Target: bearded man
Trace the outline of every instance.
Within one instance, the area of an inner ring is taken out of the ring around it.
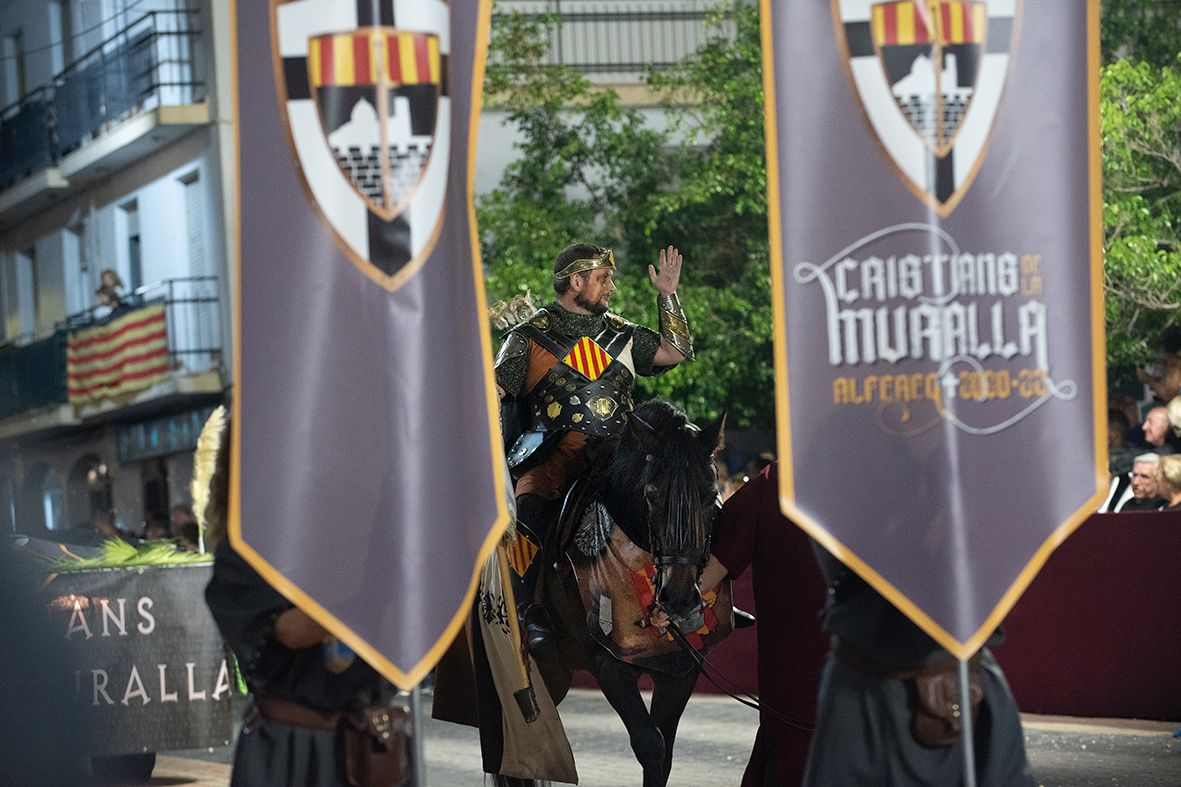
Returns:
[[[558,299],[540,309],[527,320],[509,331],[495,362],[495,376],[505,425],[506,453],[514,484],[520,530],[550,560],[557,545],[547,543],[563,497],[579,473],[587,466],[594,448],[618,435],[633,407],[632,388],[636,375],[659,375],[693,355],[692,340],[677,294],[683,258],[673,245],[659,252],[658,266],[648,265],[649,280],[658,292],[659,332],[635,324],[607,311],[615,290],[615,257],[610,249],[588,244],[573,244],[562,251],[554,262],[553,286]],[[550,626],[540,609],[535,616],[525,615],[531,645],[543,645]],[[534,559],[525,573],[523,603],[531,601],[543,560]]]

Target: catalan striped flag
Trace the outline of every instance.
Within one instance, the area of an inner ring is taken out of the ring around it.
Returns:
[[[67,342],[67,382],[69,403],[77,405],[133,391],[146,389],[167,375],[169,368],[165,306],[161,303],[127,313],[108,323],[70,333]]]
[[[432,34],[404,32],[382,28],[364,28],[356,32],[320,35],[310,39],[308,53],[308,73],[313,87],[338,86],[439,84],[442,77],[439,38]]]
[[[523,577],[539,550],[538,546],[522,533],[518,532],[515,539],[510,540],[507,544],[506,551],[509,564],[519,576]]]
[[[978,44],[984,41],[987,28],[986,4],[979,2],[939,2],[933,16],[925,12],[920,0],[900,0],[894,2],[876,4],[872,8],[871,29],[874,42],[877,46],[892,45],[914,45],[929,44],[937,40],[944,45],[959,44]]]
[[[593,381],[599,377],[613,359],[607,352],[592,339],[584,336],[575,345],[568,355],[563,359],[564,363]]]

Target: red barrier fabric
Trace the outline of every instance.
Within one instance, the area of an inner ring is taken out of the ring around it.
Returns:
[[[1181,653],[1181,626],[1178,622],[1181,595],[1181,511],[1095,514],[1056,550],[1004,622],[1006,641],[995,651],[1023,712],[1080,716],[1181,720],[1181,683],[1175,672]]]

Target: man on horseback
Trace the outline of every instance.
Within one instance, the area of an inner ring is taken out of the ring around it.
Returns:
[[[551,532],[565,493],[586,464],[589,450],[618,434],[633,406],[631,389],[636,375],[659,375],[693,355],[691,335],[676,293],[683,257],[673,245],[659,252],[659,269],[649,264],[649,279],[658,292],[659,333],[607,312],[609,301],[616,288],[613,278],[615,262],[612,250],[588,244],[574,244],[562,251],[555,259],[553,285],[558,298],[509,331],[496,360],[495,377],[501,401],[508,462],[515,484],[519,531],[532,545],[519,554],[542,554],[524,570],[522,600],[529,606],[542,568],[554,559],[556,534]],[[545,610],[535,605],[526,610],[525,621],[530,648],[548,645],[551,629]]]

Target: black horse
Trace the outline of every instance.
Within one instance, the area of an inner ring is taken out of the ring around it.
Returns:
[[[614,452],[607,452],[569,492],[560,525],[565,536],[565,558],[544,585],[544,595],[556,614],[561,646],[558,654],[539,658],[539,665],[555,699],[564,696],[573,668],[591,671],[606,697],[627,728],[632,749],[643,770],[643,787],[661,787],[668,782],[677,725],[699,675],[697,664],[674,638],[649,623],[657,607],[699,647],[728,635],[733,617],[728,590],[718,596],[716,605],[705,607],[697,582],[708,556],[713,520],[719,501],[713,454],[720,442],[724,416],[700,429],[689,421],[682,411],[666,402],[654,401],[640,405],[627,421]],[[637,685],[641,674],[650,674],[653,684],[651,708],[646,707]]]

